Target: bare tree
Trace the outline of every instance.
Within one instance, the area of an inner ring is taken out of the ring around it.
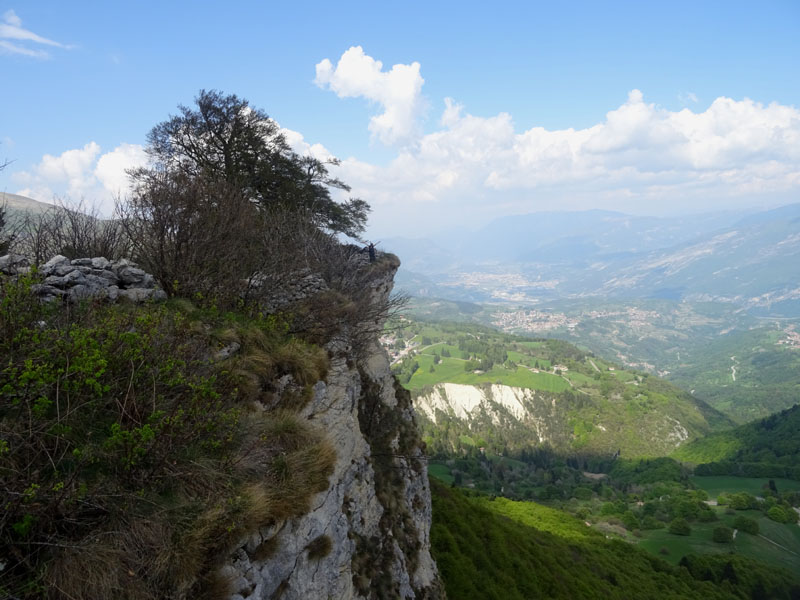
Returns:
[[[130,244],[120,223],[113,220],[105,220],[100,217],[99,210],[93,206],[88,206],[82,201],[69,207],[63,200],[58,203],[43,213],[26,213],[17,224],[16,230],[15,249],[20,253],[25,255],[36,264],[41,264],[59,253],[71,258],[103,256],[111,260],[128,255]]]
[[[263,261],[261,238],[263,218],[253,203],[238,189],[222,181],[208,179],[178,172],[149,171],[140,173],[131,196],[123,202],[118,203],[116,211],[117,221],[130,242],[134,259],[157,279],[167,294],[188,297],[202,297],[229,301],[239,296],[246,286],[246,281]]]

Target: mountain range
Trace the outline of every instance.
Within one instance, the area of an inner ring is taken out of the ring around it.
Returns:
[[[598,210],[578,212],[547,212],[499,218],[475,232],[446,232],[433,239],[393,238],[383,242],[402,257],[405,264],[398,275],[398,287],[413,295],[477,302],[536,303],[553,300],[597,297],[624,299],[659,298],[676,300],[728,302],[758,314],[793,316],[800,314],[800,203],[749,214],[728,212],[679,217],[645,217]]]

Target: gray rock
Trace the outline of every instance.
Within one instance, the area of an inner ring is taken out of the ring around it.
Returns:
[[[41,284],[35,284],[31,286],[31,291],[36,294],[42,296],[46,295],[55,296],[63,296],[66,292],[63,290],[58,288],[51,285]]]
[[[86,283],[93,286],[101,288],[105,288],[110,285],[110,280],[100,276],[91,273],[84,276]]]
[[[93,259],[91,258],[77,258],[79,259],[74,259],[70,261],[72,265],[79,266],[92,266]]]
[[[120,291],[116,285],[111,285],[106,288],[106,294],[109,301],[114,302],[118,299]]]
[[[111,265],[110,261],[104,257],[96,257],[91,259],[91,266],[95,269],[104,269],[102,270],[110,269]]]
[[[107,280],[107,283],[110,282],[116,285],[119,281],[119,278],[112,270],[106,269],[93,268],[90,273],[95,276],[101,277]]]
[[[81,284],[77,284],[70,288],[68,295],[68,300],[73,303],[76,303],[82,300],[88,299],[93,296],[93,288],[89,286]]]
[[[64,264],[69,264],[69,259],[62,255],[56,255],[48,261],[42,266],[40,270],[44,275],[48,275],[52,274],[57,266]]]
[[[336,461],[328,489],[313,498],[310,511],[301,517],[272,525],[245,539],[229,559],[234,571],[225,572],[237,585],[232,598],[250,600],[273,598],[280,592],[282,600],[303,600],[311,598],[364,599],[357,582],[381,569],[381,576],[390,579],[396,592],[392,597],[401,599],[422,598],[433,600],[445,596],[430,550],[431,500],[421,439],[413,438],[414,427],[397,431],[392,449],[404,448],[405,455],[392,458],[391,474],[377,473],[373,467],[373,444],[368,431],[360,431],[359,402],[365,380],[379,411],[393,411],[399,421],[414,422],[413,409],[409,401],[396,394],[388,357],[375,340],[357,364],[352,364],[348,341],[341,338],[327,347],[333,358],[325,381],[314,386],[312,399],[300,413],[310,424],[326,432],[328,440],[336,449]],[[379,477],[402,477],[402,484],[391,505],[383,505],[377,493],[377,481]],[[386,527],[386,523],[403,519],[403,528],[411,525],[414,542],[404,550]],[[311,559],[306,550],[308,543],[322,535],[329,536],[332,548],[328,555]],[[277,550],[269,558],[258,560],[253,555],[260,542],[274,538]],[[358,539],[377,545],[374,557],[359,555]],[[377,298],[389,294],[391,284],[378,286],[371,293]],[[291,387],[289,380],[277,387],[276,394]],[[367,570],[353,572],[356,564]],[[241,578],[246,579],[250,587],[243,586]]]
[[[84,273],[77,269],[70,271],[63,276],[63,281],[66,286],[71,286],[84,284],[86,280]]]
[[[29,267],[30,263],[26,257],[16,254],[9,254],[4,256],[0,257],[0,272],[10,275],[14,275],[20,273],[25,268]]]
[[[120,289],[119,294],[119,299],[124,299],[136,303],[144,302],[150,299],[154,293],[154,289],[140,288],[133,287],[135,288]]]
[[[60,276],[64,276],[74,271],[78,270],[77,267],[73,266],[68,262],[63,262],[54,266],[51,272],[53,275]]]
[[[152,299],[155,301],[165,301],[169,298],[168,297],[165,291],[161,289],[155,289],[153,290]]]
[[[240,350],[241,344],[237,342],[233,342],[220,350],[215,354],[214,359],[218,361],[224,360],[228,358]]]
[[[44,279],[43,283],[50,286],[63,287],[67,286],[64,277],[60,277],[55,275],[50,275]]]
[[[137,286],[144,281],[146,274],[144,270],[130,266],[125,266],[116,271],[117,275],[122,283],[127,286]]]

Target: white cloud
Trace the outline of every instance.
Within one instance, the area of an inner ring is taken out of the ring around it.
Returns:
[[[3,15],[0,25],[0,48],[7,53],[18,54],[38,58],[47,58],[50,54],[45,50],[34,45],[42,45],[66,49],[70,47],[63,44],[36,34],[29,30],[23,28],[21,18],[12,10],[8,10]]]
[[[93,174],[103,187],[115,197],[123,195],[129,190],[129,181],[126,170],[145,165],[147,161],[147,156],[144,149],[141,145],[123,143],[112,151],[101,156],[98,160],[94,169]]]
[[[352,97],[362,97],[379,104],[384,109],[382,113],[371,117],[369,129],[373,136],[386,145],[403,145],[413,140],[419,132],[418,118],[423,108],[421,89],[424,81],[420,74],[420,65],[417,61],[409,65],[396,64],[388,71],[383,71],[383,64],[364,53],[360,46],[352,47],[342,54],[335,68],[327,57],[316,65],[316,74],[315,83],[321,88],[331,90],[341,98]]]
[[[101,147],[93,141],[80,148],[68,150],[57,156],[47,154],[43,156],[41,161],[30,170],[12,173],[11,178],[19,187],[16,193],[44,202],[52,201],[56,196],[73,201],[84,200],[104,215],[111,215],[116,197],[127,192],[128,184],[125,170],[144,165],[147,157],[142,146],[130,144],[121,144],[111,151],[101,154]]]
[[[318,143],[314,144],[310,144],[306,142],[303,135],[296,131],[282,127],[276,122],[287,143],[292,151],[301,156],[311,156],[323,162],[327,161],[334,158],[333,154],[322,145]]]
[[[517,133],[509,113],[484,118],[471,115],[450,98],[446,99],[439,130],[423,135],[414,147],[405,149],[387,166],[377,167],[353,158],[343,161],[341,177],[353,187],[353,194],[373,203],[373,225],[382,235],[407,229],[419,230],[480,222],[492,216],[552,209],[580,209],[602,207],[641,213],[710,210],[747,205],[796,201],[800,185],[800,110],[793,107],[720,97],[703,111],[670,111],[646,102],[640,90],[632,90],[623,104],[607,113],[605,120],[584,129],[549,130],[538,126]]]

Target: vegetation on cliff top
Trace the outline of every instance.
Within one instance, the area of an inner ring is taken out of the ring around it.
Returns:
[[[217,570],[232,544],[259,527],[307,512],[312,495],[326,488],[336,455],[324,434],[296,415],[328,368],[328,353],[321,347],[337,336],[349,337],[358,352],[360,338],[371,337],[392,303],[369,294],[369,283],[398,265],[390,254],[365,267],[353,247],[339,244],[335,233],[359,234],[369,206],[357,199],[342,204],[332,199],[328,188],[347,189],[317,160],[292,154],[274,122],[236,97],[201,91],[196,110],[181,107],[181,115],[156,126],[149,136],[151,165],[132,174],[137,189],[123,204],[119,228],[111,229],[91,217],[31,221],[29,244],[17,247],[96,257],[97,243],[111,230],[117,251],[131,251],[135,260],[155,274],[171,298],[166,304],[39,303],[31,288],[41,280],[35,268],[25,276],[0,277],[0,546],[0,596],[68,598],[146,598],[225,597],[227,584]],[[325,281],[322,289],[306,297],[295,295],[275,304],[273,295],[312,271]]]

